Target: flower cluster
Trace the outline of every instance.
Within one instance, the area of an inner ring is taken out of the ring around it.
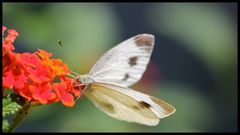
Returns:
[[[76,80],[72,78],[68,78],[67,75],[71,73],[67,65],[63,63],[60,59],[50,59],[52,54],[40,49],[36,52],[32,53],[27,52],[23,53],[18,53],[14,52],[14,44],[13,46],[14,41],[19,34],[14,30],[8,30],[8,35],[4,39],[4,33],[7,28],[3,26],[2,29],[2,60],[3,78],[2,76],[3,82],[2,91],[4,96],[4,90],[9,89],[13,90],[13,91],[21,96],[26,100],[39,104],[48,104],[60,101],[66,106],[72,107],[75,103],[74,96],[79,97],[81,89],[80,87],[74,87],[73,82],[77,83]]]

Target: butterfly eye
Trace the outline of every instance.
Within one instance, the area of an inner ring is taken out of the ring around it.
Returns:
[[[75,90],[76,89],[78,90],[82,90],[87,86],[83,84],[77,85],[77,84],[73,86]]]
[[[86,85],[82,85],[80,86],[82,90],[86,87]]]

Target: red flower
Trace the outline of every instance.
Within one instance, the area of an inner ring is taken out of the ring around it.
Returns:
[[[53,85],[53,89],[56,93],[57,96],[65,106],[70,106],[70,107],[74,105],[74,100],[73,96],[69,93],[68,93],[67,89],[68,90],[66,85],[63,83],[56,83],[54,84]]]
[[[60,76],[59,79],[63,82],[65,82],[65,86],[66,85],[69,92],[73,94],[75,95],[73,96],[80,97],[81,93],[80,94],[80,90],[84,89],[85,85],[79,83],[79,81],[75,79],[69,78],[68,78],[65,76]]]
[[[3,51],[2,59],[3,65],[3,94],[5,89],[13,89],[13,91],[26,99],[26,100],[41,104],[48,104],[60,101],[66,106],[73,106],[75,103],[74,96],[79,97],[80,95],[81,87],[75,87],[76,82],[78,86],[82,85],[75,81],[77,79],[67,78],[67,74],[70,74],[70,71],[67,65],[63,63],[61,59],[49,59],[53,54],[39,49],[38,52],[32,53],[15,53],[13,43],[16,38],[19,34],[14,30],[8,30],[8,35],[5,39],[3,36],[3,43],[2,47]],[[3,25],[2,31],[3,35],[6,29]],[[54,82],[57,78],[61,82]]]
[[[15,49],[12,43],[13,43],[16,38],[18,35],[18,33],[14,30],[10,29],[9,31],[8,29],[8,36],[5,38],[3,38],[3,42],[4,42],[3,46],[4,50],[9,51],[11,51]],[[4,35],[4,33],[7,28],[3,26],[2,29],[2,35]]]

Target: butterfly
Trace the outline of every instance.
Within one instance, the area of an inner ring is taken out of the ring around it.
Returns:
[[[77,80],[81,83],[86,86],[83,91],[83,94],[89,99],[102,111],[110,116],[119,120],[138,123],[141,124],[151,126],[157,125],[159,123],[160,119],[168,116],[174,113],[176,109],[172,106],[166,102],[158,98],[139,92],[129,88],[140,80],[147,67],[154,47],[155,37],[151,34],[140,34],[128,39],[117,45],[105,53],[93,66],[88,74],[82,75],[78,74],[75,78]]]

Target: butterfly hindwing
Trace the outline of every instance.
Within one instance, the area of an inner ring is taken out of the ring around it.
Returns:
[[[154,36],[150,34],[140,34],[138,35],[133,37],[119,44],[111,49],[102,56],[96,63],[92,68],[89,73],[90,76],[97,82],[107,82],[118,85],[127,87],[132,85],[136,83],[136,82],[140,80],[149,62],[154,44]]]
[[[167,116],[173,113],[175,110],[174,108],[165,102],[157,98],[135,91],[131,89],[120,86],[114,85],[115,84],[99,83],[93,83],[88,85],[90,89],[89,89],[85,91],[85,95],[101,110],[107,114],[115,118],[120,120],[124,120],[130,122],[134,122],[150,126],[157,125],[159,121],[159,119]],[[158,101],[158,103],[156,102],[154,101]]]

